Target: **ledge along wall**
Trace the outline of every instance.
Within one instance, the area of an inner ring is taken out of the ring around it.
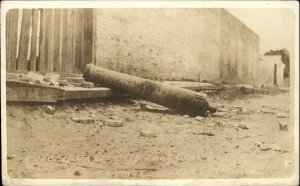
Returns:
[[[256,34],[224,9],[198,9],[96,9],[95,33],[96,37],[95,44],[96,57],[97,65],[114,70],[146,78],[160,80],[185,80],[218,82],[253,83],[253,79],[255,75],[255,64],[258,60],[259,38]]]
[[[94,49],[93,45],[94,11],[93,9],[10,9],[6,15],[6,71],[13,71],[18,70],[25,71],[27,70],[32,71],[53,72],[64,73],[81,73],[84,69],[86,64],[93,62],[93,55]]]

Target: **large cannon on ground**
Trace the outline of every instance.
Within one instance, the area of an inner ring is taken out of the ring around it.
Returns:
[[[207,111],[216,112],[216,108],[210,106],[206,99],[200,94],[194,91],[166,84],[151,80],[133,76],[99,67],[89,63],[86,67],[83,77],[87,81],[93,82],[113,89],[122,91],[139,98],[167,107],[176,111],[181,114],[187,114],[191,116],[206,116]]]

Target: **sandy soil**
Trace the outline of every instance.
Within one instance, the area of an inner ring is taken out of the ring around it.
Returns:
[[[294,124],[290,122],[290,118],[277,118],[277,114],[289,115],[290,111],[289,93],[282,93],[278,95],[265,95],[247,96],[241,99],[230,100],[217,97],[208,98],[210,103],[230,112],[224,112],[220,115],[197,119],[170,113],[156,113],[143,110],[138,102],[127,100],[104,101],[80,103],[66,103],[55,105],[57,111],[52,115],[45,112],[43,105],[24,105],[8,104],[7,109],[8,166],[8,173],[10,177],[27,178],[146,178],[239,178],[245,177],[252,178],[290,177],[293,173],[294,161]],[[124,127],[113,127],[105,125],[103,121],[110,118],[123,121]],[[85,124],[72,121],[71,117],[90,117],[95,119],[94,123]],[[148,138],[139,136],[141,130],[153,131],[157,136]],[[279,123],[288,124],[288,131],[279,129]],[[242,111],[235,110],[235,106],[242,107]]]

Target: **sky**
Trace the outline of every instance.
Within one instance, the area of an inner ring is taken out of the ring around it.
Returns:
[[[260,41],[260,54],[264,55],[263,54],[271,49],[280,49],[285,48],[289,51],[291,55],[294,53],[295,29],[295,14],[291,10],[287,9],[274,9],[276,8],[271,9],[263,8],[250,9],[244,8],[245,9],[238,8],[240,9],[227,9],[228,11],[240,20],[246,25],[259,35]]]

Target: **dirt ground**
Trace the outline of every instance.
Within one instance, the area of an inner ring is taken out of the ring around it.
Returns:
[[[290,107],[289,93],[281,93],[277,95],[249,95],[238,99],[230,100],[216,96],[208,98],[210,104],[219,107],[223,112],[219,114],[197,119],[172,113],[152,112],[142,109],[140,103],[132,100],[109,100],[78,103],[62,103],[55,105],[56,112],[52,114],[47,114],[44,109],[44,105],[16,104],[7,104],[8,172],[9,177],[26,178],[125,178],[129,179],[140,178],[235,178],[284,178],[292,175],[294,164],[294,123],[289,119]],[[120,120],[125,124],[121,127],[106,126],[103,120],[107,119]],[[89,117],[95,119],[94,123],[80,123],[72,121],[72,117]],[[152,131],[157,137],[143,137],[139,134],[141,130]],[[279,130],[279,123],[288,125],[288,130]],[[284,115],[283,119],[277,116]]]

